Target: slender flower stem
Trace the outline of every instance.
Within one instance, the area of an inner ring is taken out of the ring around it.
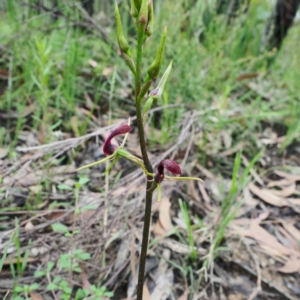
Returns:
[[[143,46],[143,42],[144,32],[138,32],[137,48],[136,67],[135,85],[136,101],[136,111],[138,131],[142,156],[144,163],[146,168],[149,173],[153,173],[153,169],[148,157],[147,152],[145,136],[143,124],[141,103],[142,97],[138,97],[140,93],[142,84],[141,76],[142,62]],[[141,251],[140,258],[138,278],[137,293],[137,300],[142,300],[143,296],[144,275],[145,271],[145,267],[148,245],[150,227],[151,221],[151,216],[152,198],[153,190],[149,188],[151,188],[151,176],[147,176],[148,181],[147,182],[145,202],[144,225]]]
[[[143,75],[141,74],[142,68],[142,64],[143,46],[143,32],[139,30],[137,33],[137,49],[136,66],[135,85],[135,90],[136,100],[137,100],[141,89],[142,81],[141,76]]]

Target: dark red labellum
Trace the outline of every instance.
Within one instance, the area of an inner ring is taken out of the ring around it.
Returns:
[[[161,183],[164,179],[164,168],[165,168],[170,172],[174,174],[182,174],[180,166],[175,162],[171,160],[167,159],[166,159],[162,161],[161,161],[157,167],[157,173],[154,178],[154,179],[157,183]]]
[[[128,125],[126,124],[124,124],[120,126],[112,131],[107,138],[104,143],[103,147],[103,151],[106,155],[110,155],[114,153],[118,147],[119,146],[111,144],[111,140],[115,137],[119,135],[125,134],[130,132],[132,128]]]

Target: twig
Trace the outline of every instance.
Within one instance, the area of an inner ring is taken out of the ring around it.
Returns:
[[[262,290],[261,285],[261,278],[262,278],[261,274],[261,270],[259,264],[259,262],[256,256],[253,252],[251,248],[245,240],[243,238],[243,242],[249,253],[254,262],[256,267],[257,277],[257,287],[253,290],[248,299],[249,300],[253,300],[259,293]]]

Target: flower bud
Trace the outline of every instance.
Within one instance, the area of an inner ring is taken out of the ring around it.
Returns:
[[[161,67],[163,56],[164,50],[167,34],[167,28],[165,28],[163,32],[159,46],[157,52],[156,57],[154,61],[147,71],[148,75],[149,78],[150,76],[150,79],[155,79],[158,75]],[[147,79],[146,80],[147,82]]]
[[[172,68],[172,60],[169,65],[163,75],[158,85],[155,89],[150,92],[149,96],[155,99],[158,99],[162,94],[166,83]]]
[[[148,24],[147,24],[145,32],[148,37],[150,37],[151,36],[153,32],[154,22],[154,16],[153,1],[151,0],[148,5],[149,5],[148,10]]]
[[[148,22],[148,0],[142,0],[141,3],[138,17],[138,21],[140,29],[146,30],[145,29]]]
[[[131,56],[130,54],[129,45],[126,40],[123,34],[123,31],[121,19],[117,3],[115,1],[115,12],[116,22],[117,36],[119,47],[121,51],[121,52],[126,53],[129,57]]]
[[[135,0],[131,0],[131,14],[133,18],[137,18],[139,10],[140,5],[140,1]]]

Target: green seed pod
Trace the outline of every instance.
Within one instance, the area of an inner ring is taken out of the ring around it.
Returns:
[[[156,57],[154,61],[148,69],[147,71],[148,75],[149,78],[154,79],[158,76],[161,66],[163,58],[164,49],[167,35],[167,28],[165,28],[163,32],[159,46],[157,52]]]
[[[137,6],[135,2],[138,2],[134,0],[131,0],[131,13],[132,17],[137,18],[138,14],[138,10]]]
[[[152,0],[151,0],[149,4],[148,15],[148,23],[146,29],[146,34],[149,38],[151,36],[153,32],[154,22],[154,13],[153,4]]]
[[[117,36],[119,47],[121,51],[121,52],[126,53],[129,57],[131,56],[130,54],[129,45],[126,40],[123,34],[122,24],[120,15],[118,7],[117,2],[115,2],[115,12],[116,22]]]
[[[133,74],[136,74],[136,70],[135,65],[133,59],[124,53],[122,53],[122,57],[123,57],[128,67],[129,67]]]

